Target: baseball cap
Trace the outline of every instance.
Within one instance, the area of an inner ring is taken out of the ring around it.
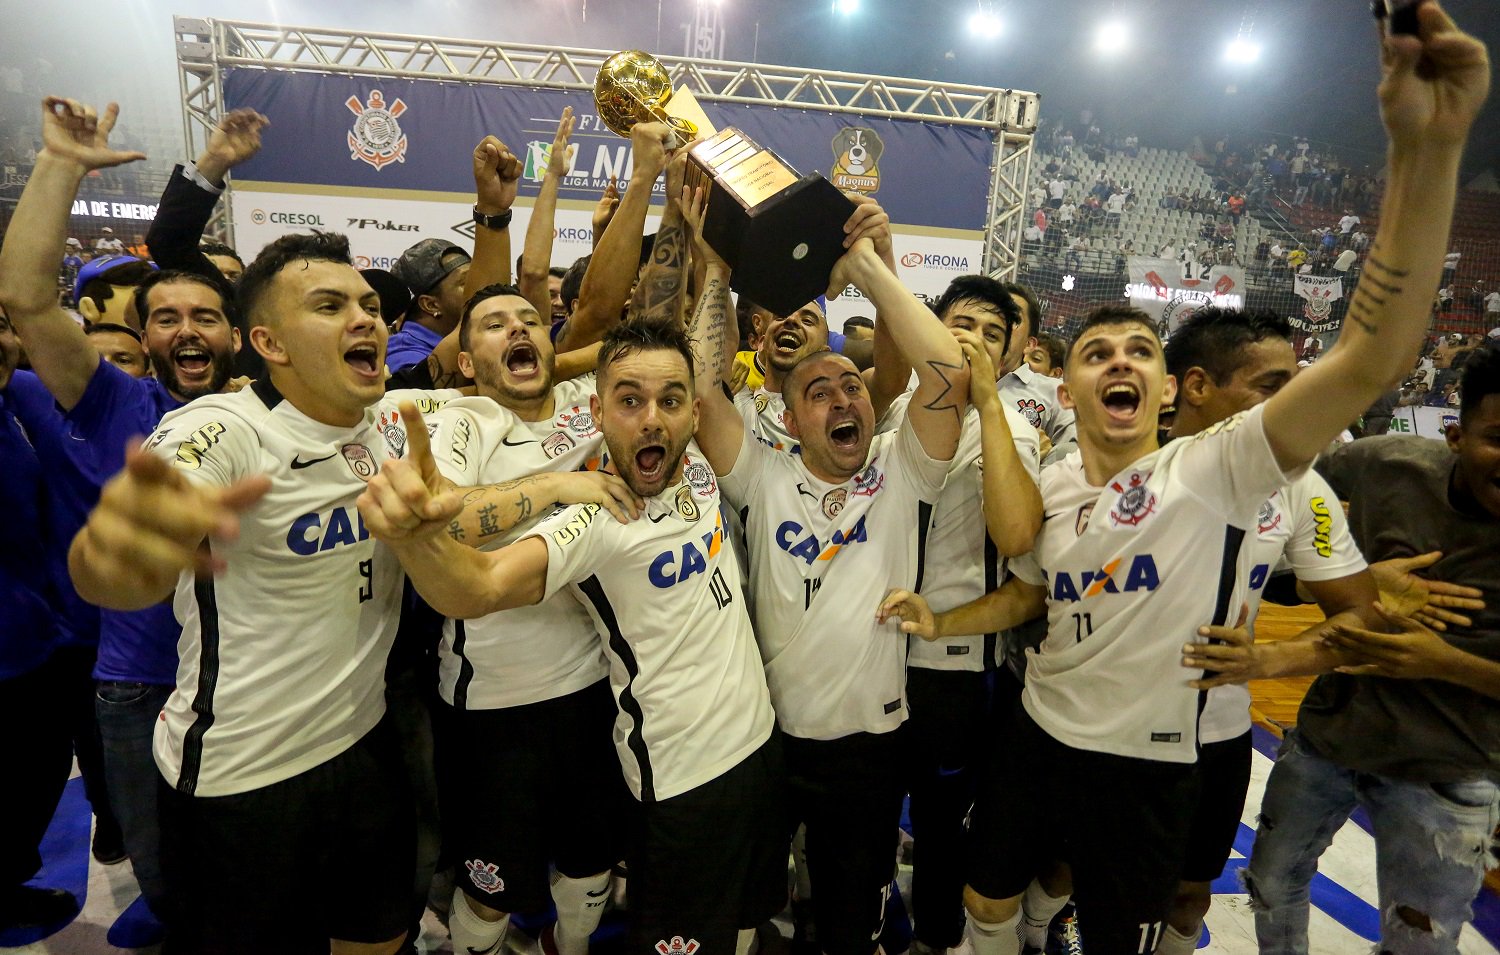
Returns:
[[[75,305],[80,301],[82,289],[90,282],[103,276],[108,272],[118,267],[142,261],[136,256],[116,254],[95,258],[81,267],[76,278],[73,293],[73,301]],[[159,268],[153,263],[148,263],[154,269]]]
[[[105,226],[101,230],[102,233],[108,235],[113,235],[113,228]]]
[[[65,247],[72,248],[81,248],[81,242],[77,238],[69,237],[65,243]]]
[[[470,255],[459,246],[441,239],[424,239],[407,249],[397,260],[390,271],[392,275],[406,286],[414,296],[428,293],[455,269],[470,261]],[[451,252],[461,253],[463,259],[445,267],[442,260]]]
[[[375,268],[361,270],[361,274],[379,296],[382,316],[386,324],[392,324],[404,314],[410,305],[413,297],[408,288],[389,271]]]

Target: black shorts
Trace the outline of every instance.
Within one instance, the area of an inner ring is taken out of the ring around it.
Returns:
[[[1181,881],[1212,882],[1221,875],[1237,835],[1249,785],[1252,756],[1251,733],[1228,740],[1202,745],[1196,767],[1200,778],[1200,792],[1192,817]]]
[[[789,834],[800,824],[806,824],[806,858],[812,889],[813,919],[818,928],[818,942],[824,955],[870,955],[876,950],[883,927],[886,902],[895,873],[898,830],[911,762],[907,729],[880,734],[860,733],[828,741],[785,737],[791,816]]]
[[[377,944],[403,935],[409,924],[416,844],[415,810],[405,771],[388,726],[384,722],[343,753],[301,774],[265,787],[228,796],[202,797],[185,795],[161,780],[162,870],[171,907],[168,920],[172,928],[166,952],[199,955],[327,954],[330,939]]]
[[[456,868],[456,883],[475,901],[501,912],[540,913],[550,904],[549,863],[566,877],[580,878],[607,871],[624,852],[623,814],[630,799],[611,738],[616,708],[606,679],[562,697],[519,706],[484,710],[458,710],[441,703],[437,722],[439,787],[446,846]]]
[[[969,885],[982,896],[999,900],[1021,895],[1043,865],[1058,859],[1071,864],[1080,930],[1090,951],[1125,953],[1154,950],[1181,875],[1191,811],[1196,802],[1198,777],[1192,765],[1137,759],[1075,749],[1054,740],[1022,710],[1017,715],[1010,750],[1010,771],[990,774],[982,785],[970,821]]]
[[[679,950],[673,939],[681,938],[681,945],[711,953],[733,953],[738,930],[758,927],[786,906],[789,845],[784,818],[784,774],[780,734],[773,730],[772,736],[754,753],[720,776],[685,793],[657,802],[634,803],[631,847],[627,857],[629,869],[630,952],[634,955],[663,955]]]

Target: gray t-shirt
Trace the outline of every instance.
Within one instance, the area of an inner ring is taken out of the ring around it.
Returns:
[[[1320,460],[1317,467],[1341,498],[1350,502],[1350,527],[1361,550],[1370,563],[1442,550],[1444,557],[1427,572],[1434,578],[1482,589],[1488,609],[1472,613],[1473,628],[1453,628],[1441,636],[1454,646],[1485,659],[1500,660],[1500,520],[1449,490],[1457,458],[1442,441],[1389,434],[1343,445]],[[1500,702],[1449,682],[1329,674],[1315,680],[1298,714],[1298,732],[1319,752],[1341,765],[1354,770],[1413,781],[1448,783],[1487,777],[1500,780]]]

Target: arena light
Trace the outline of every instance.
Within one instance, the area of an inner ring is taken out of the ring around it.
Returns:
[[[846,16],[849,16],[857,13],[860,7],[860,0],[833,0],[833,9],[835,13]]]
[[[1261,52],[1261,45],[1244,36],[1238,36],[1226,47],[1225,58],[1232,63],[1247,64],[1254,63],[1259,59]]]
[[[1129,45],[1130,37],[1129,30],[1126,24],[1120,21],[1108,21],[1099,27],[1095,37],[1095,47],[1098,52],[1109,55],[1121,52]]]
[[[993,39],[999,36],[1002,31],[1002,24],[1000,20],[994,13],[984,10],[977,10],[970,17],[967,24],[969,33],[982,39]]]

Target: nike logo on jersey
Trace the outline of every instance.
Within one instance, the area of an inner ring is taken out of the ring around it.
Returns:
[[[1152,556],[1147,553],[1133,557],[1122,584],[1116,579],[1125,558],[1117,558],[1101,569],[1077,572],[1057,571],[1053,579],[1052,599],[1057,600],[1077,601],[1107,593],[1112,594],[1155,591],[1160,585],[1159,572]]]
[[[507,437],[502,437],[502,445],[510,447],[517,447],[540,442],[535,439],[529,439],[513,442]]]
[[[594,891],[586,891],[586,896],[593,898],[597,898],[605,896],[609,893],[610,889],[608,886],[596,892]]]
[[[290,466],[295,470],[302,469],[330,459],[335,455],[331,454],[326,456],[305,461],[301,460],[299,456],[295,456]]]

